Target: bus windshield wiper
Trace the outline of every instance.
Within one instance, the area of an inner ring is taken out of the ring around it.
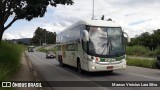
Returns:
[[[105,47],[102,52],[101,55],[102,55],[108,46],[111,45],[109,48],[109,53],[110,55],[110,51],[112,48],[112,44],[110,39],[108,39],[108,40]]]

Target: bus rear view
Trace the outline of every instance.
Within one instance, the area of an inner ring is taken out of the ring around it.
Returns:
[[[128,38],[128,34],[122,31],[121,27],[114,22],[110,21],[96,20],[88,20],[86,21],[81,21],[75,24],[61,32],[61,33],[57,35],[57,46],[56,57],[57,59],[60,63],[60,65],[66,64],[75,67],[77,67],[77,69],[80,73],[83,71],[95,72],[98,71],[108,71],[112,72],[114,70],[125,69],[126,67],[125,41],[124,34],[126,34]],[[129,37],[128,39],[127,37],[128,41],[130,41]]]

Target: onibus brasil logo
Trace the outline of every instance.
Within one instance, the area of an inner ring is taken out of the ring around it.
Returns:
[[[42,83],[36,82],[23,82],[17,81],[19,82],[2,82],[1,84],[2,86],[0,87],[42,87]]]

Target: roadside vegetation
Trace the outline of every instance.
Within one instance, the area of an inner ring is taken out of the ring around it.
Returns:
[[[130,55],[138,56],[153,57],[157,57],[155,56],[160,55],[160,29],[156,29],[158,30],[153,30],[153,33],[145,32],[140,35],[138,35],[134,38],[132,38],[130,43],[127,43],[128,47],[127,48],[127,54]]]
[[[156,59],[155,57],[160,53],[160,49],[159,47],[157,48],[153,51],[152,51],[149,49],[143,46],[137,45],[133,46],[127,46],[126,48],[126,52],[128,56],[127,57],[127,65],[134,66],[149,68],[155,69],[156,67]]]
[[[143,58],[145,59],[131,58],[127,57],[127,65],[131,66],[135,66],[142,67],[155,69],[156,67],[156,61],[154,58],[153,60],[147,59]]]
[[[41,47],[36,50],[37,51],[42,52],[46,52],[48,50],[44,48],[46,47]]]
[[[51,51],[55,53],[55,48],[46,49],[45,47],[41,47],[37,49],[37,51],[46,53],[47,51]]]
[[[127,55],[137,56],[144,57],[157,57],[155,56],[160,55],[160,47],[155,48],[157,49],[151,50],[148,48],[144,46],[136,45],[132,46],[128,46],[126,47],[126,51]]]
[[[145,32],[140,35],[139,35],[134,38],[132,38],[130,43],[127,43],[128,46],[126,48],[126,52],[128,57],[127,58],[127,64],[132,66],[136,66],[150,68],[156,68],[156,59],[157,55],[160,55],[160,38],[159,40],[160,34],[160,29],[156,30],[153,30],[153,33]],[[153,58],[151,59],[148,58]]]
[[[26,48],[22,45],[9,43],[7,42],[3,42],[3,40],[0,44],[0,81],[8,80],[9,79],[9,75],[10,76],[16,72],[20,67],[20,62],[22,55],[22,54],[25,49]]]

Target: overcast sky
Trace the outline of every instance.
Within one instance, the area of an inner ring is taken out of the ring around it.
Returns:
[[[105,15],[105,19],[110,18],[114,21],[121,25],[124,31],[128,33],[130,37],[134,37],[135,35],[139,35],[144,32],[148,32],[152,33],[152,31],[160,28],[160,0],[94,0],[95,1],[95,18],[99,20],[102,15]],[[65,6],[63,5],[58,5],[57,7],[53,7],[49,6],[45,15],[43,18],[36,18],[29,22],[30,21],[23,20],[19,20],[16,22],[4,33],[3,38],[8,39],[29,38],[31,38],[37,27],[45,28],[49,31],[55,32],[59,33],[61,31],[65,28],[71,25],[80,20],[87,19],[91,19],[92,15],[92,0],[74,0],[74,5]]]

